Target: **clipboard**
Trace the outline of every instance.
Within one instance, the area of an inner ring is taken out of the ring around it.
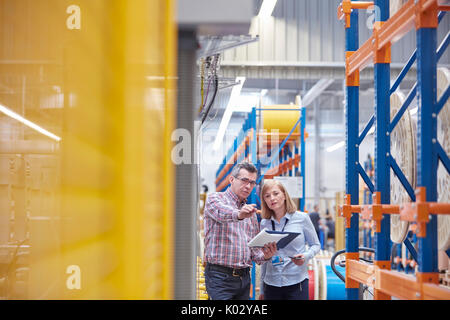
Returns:
[[[287,234],[280,233],[276,234],[272,234],[268,229],[263,229],[252,239],[248,242],[248,246],[251,247],[263,247],[265,244],[273,242],[277,242],[281,239],[287,236]]]
[[[276,235],[274,234],[286,235],[286,236],[280,239],[277,243],[277,250],[282,249],[285,247],[299,235],[300,235],[300,233],[290,232],[272,231],[267,230],[268,233]]]
[[[251,240],[248,244],[249,247],[263,247],[266,243],[276,242],[278,250],[283,248],[298,236],[301,233],[286,232],[274,231],[270,231],[267,229],[263,229],[260,233]]]

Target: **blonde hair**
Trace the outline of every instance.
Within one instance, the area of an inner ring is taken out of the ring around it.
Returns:
[[[264,219],[270,219],[274,214],[273,210],[272,210],[268,207],[266,202],[264,199],[264,195],[267,189],[268,189],[274,186],[278,186],[280,190],[284,193],[286,205],[286,212],[289,213],[293,213],[298,210],[295,204],[291,198],[283,185],[280,181],[271,179],[269,180],[265,180],[265,181],[260,194],[261,204],[261,217]]]

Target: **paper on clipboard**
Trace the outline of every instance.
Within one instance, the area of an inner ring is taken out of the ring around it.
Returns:
[[[273,242],[277,242],[288,235],[289,234],[277,234],[269,233],[268,234],[267,229],[264,229],[259,232],[259,234],[254,237],[248,244],[249,247],[262,247],[266,244]]]

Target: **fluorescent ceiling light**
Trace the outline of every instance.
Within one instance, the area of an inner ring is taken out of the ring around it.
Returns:
[[[218,150],[221,145],[225,135],[225,132],[228,126],[230,120],[238,99],[240,95],[243,85],[246,79],[245,77],[237,77],[235,81],[240,83],[234,86],[232,90],[230,98],[227,106],[221,121],[217,135],[213,146],[213,150]]]
[[[33,129],[46,136],[57,141],[61,141],[61,138],[46,130],[34,123],[28,120],[16,113],[2,105],[0,105],[0,112],[1,112],[10,117]]]
[[[331,146],[326,149],[327,152],[332,152],[339,149],[340,148],[341,148],[346,144],[344,143],[346,142],[342,141],[336,144]]]
[[[277,0],[264,0],[264,1],[261,6],[258,16],[264,18],[269,17],[271,16],[275,6],[277,2]]]

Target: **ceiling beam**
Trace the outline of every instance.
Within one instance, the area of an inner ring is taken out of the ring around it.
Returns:
[[[329,87],[334,81],[334,79],[320,79],[302,98],[302,106],[305,107],[312,103],[317,97],[321,95],[323,91]]]

